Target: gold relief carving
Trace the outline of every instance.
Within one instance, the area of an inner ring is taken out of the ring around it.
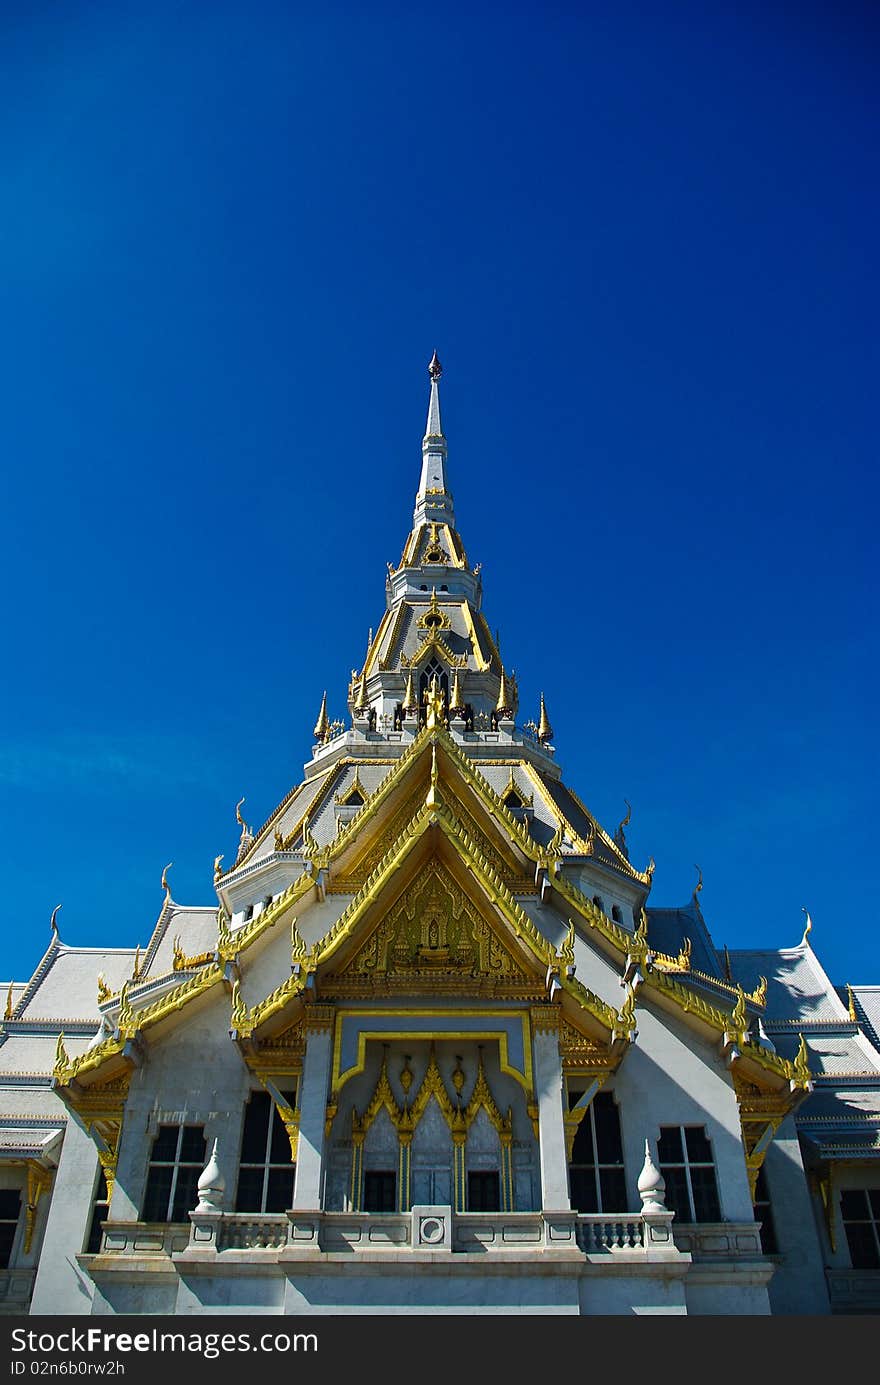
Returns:
[[[562,1018],[559,1029],[560,1052],[564,1068],[571,1070],[576,1069],[590,1069],[601,1067],[609,1061],[616,1066],[617,1059],[612,1057],[609,1046],[598,1043],[578,1030],[566,1020]]]
[[[303,1008],[302,1031],[306,1036],[311,1033],[321,1033],[333,1030],[335,1024],[336,1010],[334,1006],[330,1004],[306,1003]]]
[[[356,990],[363,990],[363,980],[405,989],[417,984],[432,988],[445,977],[468,989],[468,983],[526,983],[533,987],[535,983],[512,958],[498,936],[436,858],[424,867],[405,894],[375,929],[347,966],[338,975],[325,977],[324,986],[338,993],[354,985]]]
[[[537,1033],[550,1032],[559,1034],[561,1022],[561,1013],[558,1007],[548,1004],[541,1006],[533,1006],[530,1010],[530,1017],[533,1031]]]

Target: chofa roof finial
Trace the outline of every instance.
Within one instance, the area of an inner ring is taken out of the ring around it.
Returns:
[[[428,367],[429,373],[433,381],[438,381],[442,374],[442,366],[435,349],[433,355]]]

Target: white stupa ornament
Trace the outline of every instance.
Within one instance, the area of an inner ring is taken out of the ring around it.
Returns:
[[[642,1215],[649,1215],[666,1212],[665,1199],[665,1181],[660,1171],[654,1163],[652,1157],[649,1142],[646,1138],[645,1145],[645,1161],[637,1183],[638,1190],[642,1201]]]
[[[219,1165],[218,1156],[218,1139],[215,1139],[209,1161],[199,1177],[197,1187],[199,1195],[199,1201],[195,1210],[200,1213],[220,1211],[226,1184]]]

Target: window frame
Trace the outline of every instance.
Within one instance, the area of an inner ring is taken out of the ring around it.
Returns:
[[[713,1144],[706,1125],[694,1122],[665,1125],[659,1126],[658,1149],[658,1166],[661,1174],[666,1180],[666,1170],[684,1168],[690,1216],[687,1220],[678,1212],[681,1223],[687,1225],[710,1225],[724,1220]],[[691,1174],[692,1169],[712,1169],[715,1199],[718,1209],[718,1218],[698,1218],[696,1214],[696,1205]],[[660,1142],[664,1131],[678,1130],[683,1161],[660,1160]],[[692,1159],[689,1154],[686,1136],[686,1130],[696,1130],[701,1131],[710,1149],[712,1156],[711,1160]]]
[[[150,1194],[150,1176],[152,1169],[173,1168],[166,1204],[166,1216],[158,1218],[150,1218],[149,1221],[167,1225],[179,1224],[174,1221],[173,1214],[180,1172],[181,1168],[199,1168],[200,1172],[207,1166],[208,1156],[204,1122],[172,1122],[164,1121],[159,1123],[153,1142],[147,1165],[147,1172],[142,1203],[142,1220],[147,1221],[146,1212],[147,1201]],[[191,1159],[181,1160],[184,1130],[195,1129],[200,1131],[205,1145],[205,1150],[201,1162]],[[152,1155],[163,1128],[176,1128],[177,1134],[174,1160],[154,1159]]]
[[[839,1204],[841,1218],[852,1268],[856,1270],[880,1269],[880,1189],[860,1187],[840,1189]],[[854,1264],[852,1243],[848,1229],[850,1225],[870,1228],[873,1236],[875,1257],[871,1264]],[[846,1195],[861,1194],[867,1207],[867,1216],[858,1218],[844,1215],[844,1200]],[[877,1210],[873,1207],[872,1193],[877,1202]]]
[[[0,1217],[0,1225],[12,1227],[12,1233],[8,1247],[8,1251],[4,1264],[2,1252],[0,1255],[0,1269],[9,1269],[15,1256],[18,1235],[21,1222],[21,1215],[25,1202],[25,1195],[21,1188],[10,1187],[1,1189],[2,1193],[14,1194],[18,1199],[19,1204],[17,1213],[15,1217]]]
[[[277,1106],[270,1094],[258,1088],[252,1088],[248,1094],[243,1122],[236,1183],[235,1210],[239,1212],[240,1193],[239,1188],[242,1169],[262,1169],[263,1173],[260,1208],[249,1211],[244,1215],[278,1215],[265,1210],[272,1171],[289,1169],[292,1173],[291,1206],[296,1174],[296,1162],[291,1155],[286,1162],[272,1159],[272,1150],[277,1122],[284,1131],[284,1137],[288,1138]],[[255,1096],[266,1098],[269,1107],[263,1162],[242,1159],[248,1107]],[[292,1098],[288,1104],[295,1110],[297,1091],[282,1091],[283,1096]]]
[[[572,1157],[567,1163],[570,1197],[574,1206],[572,1191],[572,1174],[574,1170],[592,1171],[596,1198],[596,1213],[583,1213],[583,1215],[611,1215],[624,1212],[626,1208],[604,1208],[602,1172],[607,1170],[619,1173],[626,1189],[626,1170],[623,1145],[623,1135],[620,1120],[620,1107],[611,1090],[597,1092],[578,1123],[572,1145]],[[621,1158],[616,1161],[603,1160],[599,1158],[599,1142],[595,1111],[596,1106],[601,1100],[610,1105],[615,1114],[617,1123],[617,1136],[620,1144]],[[575,1148],[581,1128],[589,1120],[593,1159],[592,1163],[574,1160]],[[575,1098],[574,1103],[568,1110],[572,1111],[584,1093],[576,1086],[568,1091],[568,1099]]]

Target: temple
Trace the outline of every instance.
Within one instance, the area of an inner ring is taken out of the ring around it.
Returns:
[[[832,986],[805,931],[793,945],[748,952],[716,948],[700,906],[701,878],[683,908],[654,905],[652,864],[631,861],[624,819],[609,832],[565,781],[551,729],[552,687],[522,719],[517,682],[484,618],[482,578],[457,531],[435,353],[413,521],[398,565],[387,565],[384,614],[348,687],[315,696],[318,718],[304,775],[259,829],[236,808],[238,842],[214,861],[215,898],[197,907],[176,902],[169,878],[147,948],[83,949],[62,941],[55,912],[47,950],[28,981],[8,983],[0,1037],[0,1305],[7,1314],[230,1313],[816,1314],[880,1310],[880,986]]]

